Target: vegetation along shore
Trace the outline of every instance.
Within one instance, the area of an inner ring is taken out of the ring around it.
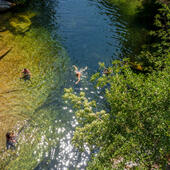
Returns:
[[[169,77],[170,51],[170,11],[168,1],[148,1],[151,3],[157,8],[154,17],[154,22],[150,22],[150,28],[152,28],[148,35],[150,40],[142,47],[140,52],[136,58],[135,65],[141,66],[137,68],[132,67],[130,57],[124,56],[122,61],[115,59],[109,67],[110,73],[109,75],[102,74],[99,72],[93,75],[91,79],[95,83],[98,88],[103,88],[109,111],[101,110],[96,111],[98,106],[97,107],[96,101],[89,101],[83,91],[78,95],[73,94],[73,89],[65,89],[65,93],[64,98],[71,101],[76,111],[76,115],[79,125],[74,133],[73,142],[76,147],[83,151],[85,145],[89,147],[92,152],[92,159],[88,166],[88,169],[123,169],[127,168],[146,169],[168,169],[170,156],[169,153],[169,136],[168,132],[169,116],[169,106],[170,102],[169,97],[169,87],[170,81]],[[104,63],[100,63],[99,65],[102,71],[106,67]],[[122,0],[122,4],[128,2]],[[152,6],[149,7],[152,14]],[[114,3],[114,0],[110,1]]]

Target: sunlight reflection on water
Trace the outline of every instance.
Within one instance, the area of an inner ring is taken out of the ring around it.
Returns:
[[[66,170],[68,167],[81,168],[85,167],[89,159],[90,152],[88,155],[83,153],[82,154],[78,153],[76,149],[72,146],[71,142],[72,134],[73,136],[72,132],[70,132],[66,134],[65,137],[60,140],[60,145],[59,149],[60,151],[56,158],[56,161],[59,162],[57,166],[58,169],[61,170],[65,168]],[[81,160],[78,164],[77,162],[80,158],[80,154],[81,156]],[[73,126],[74,128],[76,125],[76,123],[74,123]]]

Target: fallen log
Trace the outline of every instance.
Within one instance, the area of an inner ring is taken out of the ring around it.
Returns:
[[[0,50],[0,60],[4,57],[10,52],[12,48],[7,48]]]
[[[3,26],[1,27],[0,28],[0,32],[3,32],[7,30],[8,29],[4,26]]]

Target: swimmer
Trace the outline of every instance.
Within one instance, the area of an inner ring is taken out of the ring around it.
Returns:
[[[25,80],[26,82],[26,80],[30,80],[31,76],[31,74],[29,70],[25,68],[24,68],[21,73],[21,74],[20,78]]]
[[[76,84],[78,84],[80,82],[82,74],[82,72],[86,70],[87,68],[86,66],[85,68],[80,70],[79,72],[78,68],[74,65],[73,66],[75,69],[75,73],[78,79],[75,83]]]

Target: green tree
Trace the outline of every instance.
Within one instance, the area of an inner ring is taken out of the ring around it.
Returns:
[[[65,89],[64,99],[71,101],[75,109],[76,116],[79,123],[75,131],[73,139],[73,144],[82,151],[88,146],[93,154],[92,155],[92,161],[88,164],[89,169],[115,169],[127,167],[129,163],[137,163],[134,165],[141,168],[150,169],[155,164],[159,165],[160,170],[166,166],[169,153],[169,136],[168,132],[169,114],[169,67],[170,61],[169,46],[167,46],[169,32],[165,33],[160,31],[165,28],[164,26],[169,24],[167,19],[161,27],[154,32],[154,36],[157,36],[155,49],[150,51],[143,51],[140,56],[149,61],[153,61],[147,66],[151,67],[151,72],[143,74],[144,73],[136,73],[130,68],[128,59],[121,61],[116,60],[112,62],[112,66],[108,67],[109,75],[97,73],[90,78],[96,82],[96,86],[105,89],[105,98],[110,108],[109,112],[102,110],[98,111],[98,107],[95,101],[89,101],[86,97],[84,92],[81,92],[79,96],[75,95],[72,89]],[[169,10],[165,4],[160,11],[163,15],[166,13],[165,17],[170,16],[165,11]],[[164,22],[157,14],[156,19],[157,24]],[[105,67],[104,63],[100,63],[100,67],[103,71]]]
[[[109,86],[105,91],[105,96],[110,106],[110,111],[108,114],[105,110],[96,111],[96,105],[95,101],[90,101],[85,97],[85,93],[81,92],[80,96],[76,96],[71,89],[65,89],[65,93],[64,98],[71,100],[76,110],[76,116],[80,125],[76,129],[73,139],[74,145],[83,151],[85,144],[93,151],[99,150],[97,157],[93,156],[93,161],[91,165],[93,168],[98,166],[101,168],[102,166],[112,168],[115,160],[119,159],[123,159],[120,166],[124,167],[127,162],[130,161],[136,162],[145,167],[150,167],[153,163],[157,163],[160,165],[166,165],[166,156],[168,153],[168,111],[169,99],[168,93],[169,81],[168,72],[166,71],[153,72],[152,74],[145,76],[147,75],[133,73],[128,65],[121,65],[121,61],[114,61],[113,66],[109,68],[112,72],[109,76],[103,75],[100,78],[98,73],[93,75],[92,79],[96,79],[98,76],[97,85],[99,87]]]

